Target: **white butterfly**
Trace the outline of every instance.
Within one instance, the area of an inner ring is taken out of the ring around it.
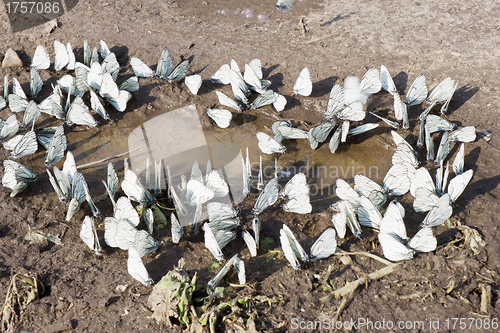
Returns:
[[[465,188],[468,184],[472,178],[473,174],[473,170],[468,170],[464,172],[456,175],[453,179],[450,180],[448,187],[448,191],[447,191],[450,197],[450,203],[454,203],[463,192]]]
[[[332,154],[336,151],[341,141],[342,132],[342,127],[338,126],[336,130],[332,136],[329,143],[329,148]]]
[[[263,175],[262,168],[262,156],[259,156],[260,160],[259,165],[259,170],[258,177],[257,188],[260,192],[264,187]]]
[[[280,197],[288,201],[282,206],[285,211],[298,213],[302,214],[306,214],[312,212],[312,207],[310,203],[309,192],[309,188],[305,175],[302,173],[298,173],[286,184],[283,190],[280,194]]]
[[[37,68],[32,67],[30,71],[30,89],[31,97],[34,98],[37,96],[41,89],[43,85],[43,82],[41,78],[36,69]]]
[[[409,107],[409,106],[421,104],[422,102],[426,100],[427,95],[428,91],[425,82],[425,76],[419,74],[410,87],[405,97],[404,103]]]
[[[35,182],[38,178],[38,174],[29,168],[25,166],[14,161],[8,160],[4,160],[3,164],[4,166],[4,175],[2,178],[2,186],[12,189],[10,196],[13,197],[26,188],[30,182]]]
[[[155,202],[156,200],[147,189],[145,189],[135,173],[131,170],[126,170],[124,179],[121,185],[122,189],[129,199],[133,201],[139,202],[142,204],[147,205]]]
[[[400,210],[396,205],[391,203],[388,207],[387,211],[382,220],[380,227],[380,232],[378,238],[386,258],[393,261],[397,261],[411,259],[415,252],[429,252],[436,249],[437,241],[429,227],[424,227],[413,237],[409,241],[406,234],[406,230]]]
[[[73,102],[70,107],[67,113],[66,118],[66,124],[70,126],[73,125],[79,125],[92,127],[96,127],[97,123],[96,121],[89,111],[88,107],[83,102],[79,96]]]
[[[275,103],[275,102],[277,98],[277,94],[270,90],[268,90],[264,92],[253,101],[250,105],[250,109],[255,109],[268,105]]]
[[[206,187],[213,191],[214,194],[213,197],[222,197],[226,196],[229,192],[229,189],[228,185],[224,179],[222,178],[217,170],[212,170],[211,172],[207,173],[206,178]]]
[[[139,84],[137,75],[129,78],[123,82],[122,83],[119,88],[120,90],[124,90],[129,92],[131,93],[136,91],[139,90]]]
[[[382,87],[380,79],[379,71],[375,68],[371,68],[365,73],[360,82],[357,77],[353,76],[347,77],[344,81],[344,103],[348,105],[355,102],[359,102],[365,104],[370,96],[380,91]]]
[[[48,69],[50,66],[50,60],[49,56],[42,45],[38,45],[35,51],[34,55],[32,59],[31,67],[37,69],[37,70],[42,69]]]
[[[111,52],[106,43],[102,40],[100,40],[100,54],[103,59],[105,59]]]
[[[146,230],[138,230],[135,235],[133,247],[138,253],[140,257],[141,257],[151,252],[156,250],[159,244],[159,242],[152,237]]]
[[[271,127],[274,137],[275,140],[280,143],[283,139],[284,138],[280,130],[277,129],[280,127],[291,127],[291,123],[289,121],[279,120],[273,123]]]
[[[214,120],[217,125],[222,128],[227,128],[229,125],[232,119],[232,114],[230,111],[223,109],[213,109],[207,108],[207,115],[213,120]]]
[[[342,86],[335,84],[332,89],[330,93],[326,110],[324,116],[328,120],[329,120],[336,116],[338,112],[345,108],[344,90]]]
[[[413,149],[403,142],[399,143],[392,157],[392,164],[394,165],[400,163],[410,166],[412,173],[409,172],[408,175],[411,181],[413,179],[414,171],[419,165],[418,161],[414,153],[413,154]]]
[[[403,163],[399,163],[392,166],[387,173],[381,185],[363,175],[359,174],[354,177],[355,184],[354,189],[359,193],[369,198],[374,204],[374,205],[379,207],[385,203],[388,195],[398,196],[403,195],[410,189],[410,180],[407,174],[407,168]]]
[[[204,233],[205,245],[209,251],[213,254],[217,261],[222,261],[223,259],[223,254],[220,246],[212,230],[209,225],[210,224],[203,224],[202,229],[203,227]]]
[[[128,262],[127,260],[128,273],[135,279],[142,283],[142,284],[147,286],[153,284],[154,282],[149,276],[149,274],[146,269],[139,254],[133,247],[128,250]]]
[[[247,230],[243,230],[242,233],[242,237],[248,248],[252,257],[255,257],[257,254],[257,247],[255,239],[251,235]]]
[[[258,215],[265,209],[276,202],[278,195],[279,190],[278,183],[278,178],[273,178],[268,182],[263,190],[259,195],[254,205],[253,211],[254,215]]]
[[[434,88],[427,98],[426,102],[431,105],[423,112],[429,112],[433,108],[435,104],[445,102],[441,108],[441,114],[446,113],[451,99],[455,91],[458,82],[454,81],[449,77],[447,77]]]
[[[66,46],[60,42],[56,40],[54,42],[55,57],[54,60],[54,70],[59,71],[65,67],[69,62],[69,55]]]
[[[374,129],[378,127],[379,125],[380,124],[369,123],[368,124],[364,124],[351,129],[348,131],[348,135],[350,136],[354,136],[359,135]]]
[[[329,228],[325,230],[311,247],[309,256],[306,253],[289,228],[285,224],[283,227],[280,231],[280,240],[285,256],[295,270],[300,269],[299,259],[303,262],[311,260],[316,260],[326,258],[335,253],[337,248],[337,243],[335,238],[336,234],[334,229]]]
[[[133,226],[136,227],[140,223],[140,219],[138,214],[136,210],[133,206],[129,198],[124,196],[119,198],[116,202],[116,206],[114,208],[114,212],[113,216],[116,220],[125,219]]]
[[[383,121],[387,124],[393,128],[398,129],[400,126],[401,125],[397,122],[392,121],[386,118],[380,116],[372,112],[368,112],[372,115]]]
[[[138,230],[130,223],[128,219],[117,219],[113,217],[107,217],[104,222],[105,230],[104,238],[106,243],[111,247],[117,247],[121,249],[126,250],[133,248]]]
[[[459,150],[452,165],[453,166],[453,170],[456,175],[462,174],[464,169],[464,143],[461,143]]]
[[[214,73],[210,78],[213,83],[218,83],[226,85],[231,83],[230,82],[229,72],[231,68],[228,64],[224,64],[221,68]]]
[[[296,0],[278,0],[276,4],[276,6],[277,10],[278,10],[285,13],[289,12],[295,1]]]
[[[434,206],[429,212],[421,224],[421,226],[426,227],[432,227],[437,226],[445,222],[452,214],[452,208],[450,204],[450,195],[447,193],[441,196]]]
[[[32,100],[27,104],[26,109],[24,113],[22,122],[21,123],[21,129],[26,129],[32,127],[41,115],[41,113],[36,103]]]
[[[230,78],[230,82],[233,93],[236,98],[237,99],[244,104],[248,104],[248,98],[251,94],[249,89],[239,71],[230,70],[229,73]]]
[[[111,52],[107,54],[107,55],[104,59],[101,65],[102,69],[104,73],[109,73],[114,81],[116,81],[119,71],[120,67],[115,55],[113,52]]]
[[[60,125],[55,132],[48,146],[47,151],[46,158],[44,164],[46,166],[50,166],[57,162],[64,157],[64,153],[67,148],[66,138],[64,134],[64,126]]]
[[[141,77],[149,77],[156,76],[165,80],[173,68],[171,58],[168,49],[164,48],[162,52],[157,65],[156,72],[155,72],[143,62],[140,59],[133,57],[130,59],[130,63],[133,69],[136,76]]]
[[[169,196],[173,199],[177,212],[181,214],[182,216],[186,216],[188,213],[188,211],[183,203],[180,199],[174,187],[173,186],[172,177],[171,179],[170,169],[168,165],[167,168],[168,186],[168,190]]]
[[[476,138],[475,127],[473,126],[467,126],[462,128],[461,128],[449,133],[449,140],[452,141],[467,142],[471,142],[475,140]]]
[[[6,142],[4,142],[4,147],[9,150],[12,150],[10,154],[12,158],[16,158],[15,159],[30,155],[36,152],[38,148],[38,145],[35,132],[32,130],[21,136],[22,135],[18,135]]]
[[[143,213],[143,217],[146,225],[148,229],[148,233],[151,234],[153,233],[154,229],[154,216],[153,212],[151,208],[147,208]]]
[[[191,92],[192,94],[196,95],[198,92],[200,88],[202,83],[202,79],[200,75],[190,75],[185,77],[184,81],[187,86]]]
[[[241,156],[242,170],[242,184],[243,184],[242,188],[242,192],[245,198],[250,192],[250,184],[249,173],[248,173],[245,161],[242,154]]]
[[[296,80],[294,84],[293,91],[295,95],[309,96],[311,94],[312,90],[312,82],[310,77],[310,73],[307,67],[303,68]]]
[[[307,132],[307,136],[309,140],[311,149],[316,149],[320,143],[324,142],[329,134],[333,128],[335,124],[335,122],[333,121],[328,121],[324,122],[319,125],[312,128]]]
[[[235,254],[223,267],[216,276],[209,281],[208,284],[209,287],[214,290],[227,273],[233,264],[237,270],[239,282],[241,284],[245,284],[246,282],[244,263],[239,259],[237,254]]]
[[[360,197],[360,196],[345,180],[338,178],[336,181],[336,194],[341,200],[345,200],[349,201],[354,209],[355,210],[357,210],[359,205]]]
[[[262,71],[260,71],[260,78],[259,76],[249,64],[245,64],[245,70],[243,76],[244,80],[251,89],[261,94],[265,92],[266,90],[263,86],[261,81],[262,77]],[[258,67],[260,70],[260,66],[255,66]],[[257,60],[259,59],[255,59],[253,60]],[[260,64],[260,59],[259,62]]]
[[[70,221],[72,217],[76,214],[79,209],[81,204],[86,200],[86,189],[88,192],[88,186],[83,175],[81,173],[77,172],[74,176],[71,181],[71,201],[70,201],[66,217],[66,221]]]
[[[230,98],[226,95],[221,92],[217,91],[215,93],[217,94],[218,98],[220,104],[234,109],[238,111],[241,111],[241,106],[234,100]]]
[[[107,181],[103,183],[114,208],[116,207],[115,197],[116,191],[118,187],[118,178],[116,173],[111,162],[108,163],[107,172]]]
[[[331,206],[336,212],[332,217],[332,222],[340,238],[345,238],[346,227],[350,227],[349,228],[354,236],[358,238],[361,233],[361,229],[358,219],[357,221],[355,210],[349,201],[342,200]]]
[[[177,244],[184,233],[184,231],[182,227],[179,222],[174,213],[171,213],[171,226],[172,238],[172,242]]]
[[[431,134],[440,131],[450,131],[454,129],[456,125],[452,123],[446,119],[435,115],[427,115],[425,123],[428,129]]]
[[[258,132],[256,135],[258,140],[258,145],[262,152],[266,154],[283,153],[286,151],[286,147],[268,135],[262,132]]]
[[[288,122],[285,122],[286,126],[281,125],[277,126],[277,131],[283,138],[288,139],[307,139],[308,137],[308,132],[297,128],[290,127]],[[275,138],[276,140],[276,136],[275,134]]]
[[[276,99],[274,103],[273,102],[273,107],[279,112],[283,111],[287,103],[286,97],[282,95],[277,93],[274,93],[276,97]]]
[[[90,66],[91,60],[91,52],[87,39],[85,39],[84,42],[83,49],[84,63],[86,66]]]
[[[190,179],[187,184],[186,198],[186,202],[191,206],[196,206],[202,204],[206,202],[214,197],[214,191],[202,183],[195,179]]]
[[[102,250],[97,234],[93,217],[89,216],[85,216],[84,220],[81,227],[80,233],[80,237],[83,241],[91,250],[95,251],[96,255],[102,255]]]
[[[381,65],[380,74],[380,80],[382,88],[388,92],[392,95],[393,94],[398,93],[397,89],[391,76],[387,69],[384,65]]]
[[[366,114],[366,113],[363,109],[363,104],[360,102],[353,102],[338,112],[337,112],[335,116],[340,120],[347,121],[361,121],[365,118]]]

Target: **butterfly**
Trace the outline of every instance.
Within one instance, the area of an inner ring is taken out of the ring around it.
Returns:
[[[277,96],[273,91],[269,90],[267,90],[257,97],[250,105],[250,109],[255,109],[268,105],[275,103]]]
[[[355,102],[359,102],[365,104],[370,96],[380,91],[382,87],[380,79],[379,71],[375,68],[370,68],[364,75],[361,80],[354,76],[348,76],[344,81],[344,100],[345,106]]]
[[[71,182],[71,199],[69,204],[67,213],[66,217],[66,221],[70,221],[72,217],[76,214],[79,209],[81,204],[87,199],[86,192],[88,190],[88,186],[83,175],[80,172],[76,172],[73,176]]]
[[[188,87],[192,94],[196,95],[198,92],[200,88],[202,83],[202,79],[200,75],[190,75],[185,77],[184,81],[187,87]]]
[[[453,95],[456,89],[458,82],[454,81],[449,77],[447,77],[436,86],[429,95],[426,100],[426,102],[431,105],[423,113],[429,113],[432,108],[438,103],[444,103],[440,110],[441,114],[446,113],[450,102]]]
[[[397,205],[392,203],[389,205],[380,225],[380,232],[378,238],[382,248],[385,257],[390,260],[397,261],[409,259],[413,258],[415,252],[427,252],[434,251],[437,245],[437,241],[429,227],[422,228],[415,236],[410,239],[407,238],[406,230],[401,212]]]
[[[172,242],[177,244],[184,233],[184,231],[182,227],[179,222],[174,213],[171,213],[171,226],[172,238]]]
[[[139,254],[133,247],[128,250],[128,259],[127,263],[128,273],[135,279],[142,283],[142,284],[147,286],[153,284],[154,282],[149,276],[149,274],[146,269]]]
[[[329,134],[333,128],[336,122],[332,121],[327,121],[322,123],[321,124],[310,129],[307,133],[307,137],[310,143],[311,150],[312,149],[316,149],[320,143],[324,142]]]
[[[173,68],[172,61],[168,48],[165,47],[162,52],[157,65],[155,72],[139,59],[134,57],[130,59],[130,63],[133,69],[136,76],[141,77],[151,77],[155,76],[170,82],[178,81],[184,77],[190,60],[185,60],[178,65],[177,67]]]
[[[238,111],[241,111],[242,108],[241,107],[237,102],[229,97],[223,93],[218,91],[216,91],[216,93],[218,97],[219,103],[222,105],[229,107]]]
[[[144,188],[136,174],[131,170],[126,170],[124,179],[121,184],[122,189],[129,199],[133,201],[139,202],[144,205],[148,205],[157,201],[146,188]]]
[[[223,109],[213,109],[207,108],[207,114],[219,127],[223,128],[227,128],[229,125],[232,119],[232,114],[230,111]]]
[[[295,95],[309,96],[311,94],[312,90],[312,82],[310,77],[310,73],[307,67],[303,68],[296,80],[294,84],[293,91]]]
[[[102,254],[102,250],[97,234],[93,217],[89,216],[85,216],[84,220],[81,227],[80,233],[80,237],[85,244],[98,255],[101,256]]]
[[[337,213],[333,214],[331,220],[340,238],[345,238],[346,228],[348,226],[354,236],[358,238],[361,233],[361,229],[358,219],[357,221],[355,210],[349,201],[342,200],[331,206]]]
[[[89,111],[89,108],[85,104],[81,98],[82,97],[76,97],[74,101],[71,104],[66,115],[66,124],[70,126],[73,125],[79,125],[92,127],[96,127],[97,123],[96,121]]]
[[[363,175],[359,174],[354,177],[355,184],[354,189],[359,193],[369,198],[374,204],[374,205],[379,207],[385,203],[388,195],[398,196],[403,195],[410,189],[410,180],[408,177],[407,167],[401,163],[397,163],[390,168],[385,177],[381,185]]]
[[[275,203],[278,197],[279,188],[278,185],[278,179],[273,177],[266,185],[263,190],[259,195],[254,205],[253,212],[255,215],[259,215],[262,211],[271,205]]]
[[[64,153],[67,148],[66,138],[64,134],[64,126],[60,125],[56,130],[54,134],[51,139],[47,149],[46,158],[44,164],[46,166],[50,166],[57,162],[64,157]]]
[[[242,285],[246,283],[245,270],[243,261],[239,259],[236,253],[223,267],[216,276],[209,281],[208,284],[209,287],[214,290],[227,273],[232,266],[234,266],[236,270],[238,275],[239,283]]]
[[[258,132],[256,135],[258,140],[258,145],[262,152],[266,154],[283,153],[286,151],[286,147],[281,144],[268,135],[262,132]]]
[[[30,130],[30,131],[23,135],[18,135],[5,142],[4,143],[4,148],[11,150],[10,156],[15,159],[23,157],[35,153],[38,149],[38,144],[34,130]]]
[[[223,261],[223,255],[222,250],[230,241],[234,239],[236,235],[234,231],[230,230],[221,230],[216,233],[213,231],[209,224],[205,223],[202,227],[204,232],[205,245],[218,261]]]
[[[345,89],[341,86],[337,84],[332,87],[329,97],[326,110],[324,114],[324,119],[330,120],[340,111],[345,108],[344,90]]]
[[[326,258],[336,252],[337,246],[335,229],[329,228],[325,230],[311,247],[309,256],[306,253],[289,228],[285,224],[280,231],[280,241],[286,258],[295,270],[300,269],[300,265],[299,260],[303,262],[311,260],[316,260]]]
[[[283,205],[283,209],[288,212],[293,212],[302,214],[306,214],[312,212],[312,207],[310,203],[309,192],[309,188],[305,175],[302,173],[298,173],[287,183],[280,194],[280,197],[288,201]]]
[[[295,1],[296,0],[278,0],[276,4],[276,8],[280,11],[286,13],[290,11]]]
[[[42,45],[38,45],[35,50],[34,56],[33,56],[32,60],[31,67],[37,69],[35,70],[44,69],[48,69],[50,66],[50,58],[49,56]]]
[[[450,194],[446,193],[440,197],[436,203],[429,212],[421,224],[422,227],[432,227],[437,226],[445,222],[452,214],[452,208],[450,204]]]
[[[2,186],[12,189],[10,196],[13,197],[26,188],[27,188],[28,184],[37,180],[39,175],[35,172],[29,168],[25,166],[14,161],[8,160],[3,160],[4,170],[4,174],[2,178]]]

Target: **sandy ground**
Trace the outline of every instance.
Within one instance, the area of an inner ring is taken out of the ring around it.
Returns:
[[[393,76],[400,93],[404,93],[417,75],[425,75],[429,90],[449,75],[459,83],[450,105],[448,119],[462,126],[474,125],[477,131],[490,130],[492,134],[490,142],[480,139],[465,146],[465,168],[474,170],[474,178],[455,205],[452,220],[475,229],[484,237],[487,246],[476,256],[461,240],[462,232],[444,225],[436,228],[439,249],[402,263],[394,273],[360,288],[349,297],[338,319],[348,321],[363,318],[375,321],[423,321],[425,325],[412,331],[432,331],[431,323],[439,319],[439,331],[459,331],[452,318],[478,318],[468,331],[483,331],[477,324],[499,317],[498,298],[498,276],[500,268],[500,243],[498,237],[500,146],[498,116],[500,78],[498,69],[500,5],[495,2],[455,0],[444,3],[428,1],[298,1],[289,14],[278,13],[272,1],[102,1],[83,1],[59,19],[59,28],[45,35],[41,26],[13,34],[10,30],[6,14],[1,12],[0,54],[10,47],[17,51],[27,66],[38,44],[42,44],[53,54],[52,41],[72,42],[78,60],[82,58],[83,39],[96,46],[102,38],[116,54],[124,74],[130,75],[129,59],[134,56],[155,65],[163,47],[168,47],[176,64],[181,58],[192,59],[188,72],[200,74],[205,81],[198,96],[192,96],[184,86],[169,86],[152,79],[141,80],[141,89],[135,93],[126,114],[112,114],[112,122],[84,132],[76,130],[68,134],[69,150],[77,150],[77,164],[85,163],[105,157],[127,144],[121,141],[139,124],[159,114],[190,104],[196,104],[199,112],[216,104],[215,88],[207,79],[223,64],[234,58],[241,66],[256,57],[261,58],[265,76],[272,81],[272,88],[287,96],[289,104],[282,117],[310,124],[318,122],[325,107],[331,87],[349,75],[361,76],[369,68],[385,65]],[[0,191],[0,298],[3,302],[11,276],[16,273],[36,275],[45,286],[45,293],[25,310],[16,328],[21,332],[55,331],[173,331],[154,322],[146,305],[151,288],[143,286],[127,275],[125,251],[106,249],[104,258],[95,257],[79,239],[80,221],[90,212],[86,206],[70,223],[65,223],[66,205],[60,203],[51,188],[42,165],[43,153],[21,160],[43,175],[40,181],[15,198],[9,198],[9,190]],[[288,224],[308,249],[322,230],[331,225],[329,212],[324,209],[335,200],[321,199],[312,214],[298,217],[274,208],[263,213],[263,233],[273,241],[254,259],[243,249],[247,267],[248,287],[231,289],[240,297],[250,297],[252,301],[239,320],[217,321],[218,331],[238,331],[236,324],[245,328],[243,319],[252,318],[261,331],[292,331],[295,318],[306,321],[333,318],[343,299],[333,297],[332,291],[384,266],[364,256],[351,256],[352,263],[343,264],[337,257],[310,264],[300,271],[294,271],[283,256],[279,243],[280,221]],[[150,274],[156,282],[184,256],[189,274],[197,273],[199,283],[204,284],[213,277],[213,258],[203,245],[203,236],[187,237],[174,247],[164,229],[154,235],[163,241],[158,250],[144,259]],[[357,156],[373,154],[388,158],[392,152],[389,127],[382,125],[375,134],[362,137],[341,154],[348,159],[351,148],[358,152]],[[102,167],[84,172],[104,216],[112,215],[111,208],[100,184],[106,173]],[[369,230],[360,241],[349,236],[338,244],[343,250],[382,253],[375,234]],[[313,91],[310,97],[291,98],[293,81],[305,65],[312,71]],[[65,246],[51,245],[41,247],[27,244],[23,239],[30,227],[60,236]],[[386,112],[392,105],[386,94],[380,93],[370,100],[367,109]],[[0,75],[16,76],[26,89],[29,85],[29,67],[0,71]],[[414,145],[418,132],[417,109],[410,109],[410,132],[400,131]],[[481,283],[490,285],[492,292],[487,315],[480,314]],[[324,146],[307,158],[323,160],[330,150]],[[410,234],[416,232],[420,216],[411,216],[408,221]],[[50,82],[62,74],[45,70],[41,78]],[[254,198],[241,204],[243,217],[250,212]],[[234,136],[242,142],[252,136],[243,132]],[[263,295],[275,300],[269,304],[258,301]],[[98,149],[112,140],[115,148]],[[4,120],[11,112],[4,109],[0,115]],[[234,245],[227,252],[235,252],[241,247]],[[285,154],[284,161],[292,162],[292,157]],[[114,165],[121,171],[124,164],[119,162]],[[46,83],[43,92],[49,92],[50,84]],[[270,120],[257,126],[271,126]],[[365,331],[367,327],[358,327],[353,331]],[[9,156],[3,150],[1,160]],[[248,116],[240,122],[251,122]]]

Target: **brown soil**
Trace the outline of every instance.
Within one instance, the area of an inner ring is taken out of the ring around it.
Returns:
[[[488,245],[476,256],[461,240],[462,232],[445,225],[435,228],[439,249],[401,263],[394,273],[357,289],[349,298],[338,320],[346,321],[364,318],[374,321],[423,321],[426,327],[412,331],[430,331],[429,321],[440,319],[439,331],[459,331],[459,323],[453,328],[454,318],[498,319],[498,277],[500,269],[499,212],[500,153],[498,114],[500,77],[498,67],[500,37],[497,33],[500,5],[495,2],[459,0],[445,3],[433,1],[297,1],[290,13],[284,14],[275,9],[273,1],[145,1],[101,2],[93,0],[81,3],[59,19],[60,26],[46,36],[41,26],[13,34],[9,29],[6,13],[2,12],[1,53],[13,47],[27,66],[37,45],[42,44],[53,55],[52,41],[70,42],[76,50],[77,59],[81,59],[84,38],[93,46],[103,40],[116,53],[124,75],[130,75],[129,58],[134,56],[151,65],[156,63],[163,47],[167,46],[175,61],[191,58],[189,73],[199,73],[205,81],[198,96],[192,96],[183,85],[170,86],[153,79],[140,79],[141,89],[134,94],[125,114],[112,113],[112,121],[95,129],[74,129],[68,136],[69,150],[74,152],[78,164],[88,163],[126,150],[127,142],[121,141],[137,126],[156,115],[194,103],[202,115],[204,108],[216,106],[215,86],[209,83],[209,76],[233,57],[241,66],[256,57],[261,58],[265,76],[272,81],[272,88],[289,97],[283,118],[315,124],[320,120],[332,85],[350,75],[360,76],[369,68],[385,65],[395,77],[395,82],[402,94],[418,74],[425,74],[429,90],[448,75],[460,83],[450,105],[448,119],[463,126],[472,125],[479,131],[492,130],[490,142],[480,139],[466,145],[465,167],[474,170],[474,178],[455,205],[452,219],[479,231]],[[69,224],[64,222],[67,206],[59,202],[49,183],[43,167],[43,151],[20,161],[41,173],[41,180],[13,199],[6,188],[0,192],[0,299],[2,304],[12,275],[19,273],[37,276],[46,288],[42,296],[27,307],[17,325],[19,332],[54,332],[68,330],[94,332],[168,332],[173,330],[155,323],[146,304],[151,287],[142,286],[127,274],[125,251],[106,248],[103,258],[96,257],[79,238],[80,221],[91,212],[86,205]],[[246,264],[248,287],[228,287],[240,297],[251,296],[250,307],[244,318],[251,316],[262,331],[292,331],[293,318],[310,321],[333,318],[343,299],[333,297],[333,290],[383,267],[381,263],[360,255],[351,255],[352,263],[344,265],[337,256],[309,264],[295,272],[283,256],[278,240],[282,221],[290,226],[306,250],[331,222],[327,207],[337,199],[331,196],[319,196],[313,200],[314,213],[303,216],[285,213],[277,206],[262,213],[263,234],[270,242],[255,259],[245,249],[241,252]],[[184,237],[178,245],[172,244],[168,231],[161,230],[154,236],[162,241],[158,250],[143,258],[150,275],[157,282],[183,257],[191,274],[197,273],[199,284],[206,284],[214,275],[210,268],[215,258],[204,248],[202,235]],[[362,136],[341,152],[341,159],[348,159],[351,149],[366,165],[374,153],[377,161],[388,159],[393,150],[382,150],[391,144],[389,127],[383,125],[373,134]],[[106,171],[104,165],[84,171],[95,201],[105,217],[113,214],[101,183]],[[383,256],[374,232],[365,231],[361,240],[349,235],[338,244],[345,251],[366,251]],[[291,98],[293,81],[305,65],[311,70],[314,91],[310,97]],[[23,240],[30,227],[59,236],[64,245],[31,246]],[[411,197],[405,197],[408,233],[413,236],[423,215],[411,214]],[[392,109],[392,102],[381,92],[370,100],[368,111]],[[0,75],[16,76],[26,90],[29,86],[29,67],[0,71]],[[491,286],[492,296],[487,315],[480,313],[481,293],[480,282]],[[299,144],[279,161],[289,165],[308,148]],[[419,110],[411,109],[410,120],[410,142],[415,144]],[[44,93],[49,94],[51,80],[62,74],[43,70]],[[324,145],[306,158],[324,161],[330,152]],[[216,326],[219,331],[239,331],[233,322],[219,320]],[[251,197],[240,205],[243,217],[249,214],[255,199]],[[235,136],[241,143],[254,135],[243,132]],[[243,246],[229,245],[226,253],[235,253]],[[467,331],[480,331],[477,320],[470,328],[467,320]],[[258,303],[262,295],[278,301]],[[358,327],[352,331],[385,331]],[[122,172],[124,163],[118,161],[114,166]],[[258,127],[270,126],[272,120],[265,120]],[[8,159],[8,153],[2,150],[0,160]],[[0,115],[3,120],[11,111],[3,110]],[[45,117],[41,125],[50,125],[52,121]],[[386,172],[388,161],[379,163]],[[254,144],[253,159],[259,158]],[[235,321],[239,326],[245,327],[244,321]]]

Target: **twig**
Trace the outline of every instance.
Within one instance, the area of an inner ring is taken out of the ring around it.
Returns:
[[[347,302],[353,298],[354,292],[355,290],[353,289],[349,294],[349,295],[344,297],[341,302],[333,318],[333,322],[337,322],[343,310],[345,309]]]
[[[334,291],[334,297],[342,297],[348,294],[359,287],[359,286],[364,284],[368,282],[368,280],[377,280],[394,272],[398,266],[398,264],[392,264],[369,274],[358,279],[350,283],[345,286]]]
[[[341,255],[339,256],[348,255],[364,255],[385,264],[386,265],[392,265],[393,263],[376,255],[372,254],[368,252],[359,251],[357,252],[347,252],[337,248],[337,251],[339,251],[334,254],[337,255]]]
[[[484,315],[488,315],[488,304],[490,303],[491,297],[491,286],[487,284],[480,283],[479,286],[481,290],[481,298],[480,313]]]
[[[138,147],[134,149],[127,152],[126,152],[113,156],[100,160],[77,166],[77,169],[80,169],[89,167],[100,163],[105,162],[112,159],[120,157],[135,151],[138,150],[142,149],[142,147]]]

